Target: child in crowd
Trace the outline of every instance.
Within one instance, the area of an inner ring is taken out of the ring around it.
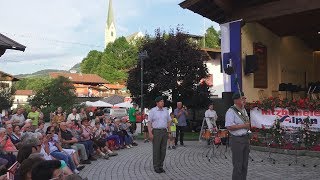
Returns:
[[[177,148],[175,146],[176,130],[176,126],[178,123],[177,119],[174,117],[174,113],[170,113],[171,120],[170,123],[169,138],[169,144],[168,142],[169,146],[168,148],[170,151],[172,145],[172,149],[173,149]]]
[[[144,120],[142,121],[143,127],[144,141],[144,143],[149,142],[149,138],[148,127],[148,116],[146,113]]]

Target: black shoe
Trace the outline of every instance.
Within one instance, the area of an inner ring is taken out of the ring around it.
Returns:
[[[110,157],[115,156],[119,155],[118,154],[117,152],[113,152],[111,153],[107,153]]]
[[[176,146],[172,146],[172,149],[176,149]]]
[[[163,174],[164,173],[167,172],[162,168],[160,168],[160,172],[161,170]]]
[[[91,161],[89,160],[83,160],[82,159],[81,164],[91,164]]]
[[[79,171],[80,171],[86,166],[82,165],[78,165],[76,169]]]
[[[89,156],[89,160],[92,161],[96,161],[97,159],[91,156],[90,158]]]
[[[155,169],[155,172],[158,173],[163,173],[163,171],[159,169]]]
[[[132,144],[133,146],[137,146],[139,145],[135,142],[133,142]]]

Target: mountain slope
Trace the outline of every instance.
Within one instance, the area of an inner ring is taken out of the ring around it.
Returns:
[[[55,72],[68,72],[72,70],[75,70],[76,72],[80,72],[80,63],[75,64],[69,71],[64,70],[50,69],[46,69],[42,70],[29,74],[23,74],[15,75],[15,77],[19,78],[23,78],[38,77],[42,77],[47,76],[50,74],[48,73]]]

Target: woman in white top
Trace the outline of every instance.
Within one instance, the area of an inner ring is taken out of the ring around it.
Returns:
[[[211,131],[215,129],[216,129],[216,121],[218,117],[215,110],[213,110],[213,104],[211,104],[210,103],[209,108],[210,109],[206,110],[205,115],[207,125],[209,130]]]
[[[149,138],[148,127],[148,116],[149,115],[145,114],[145,117],[143,121],[142,122],[143,127],[144,139],[144,143],[149,142]]]

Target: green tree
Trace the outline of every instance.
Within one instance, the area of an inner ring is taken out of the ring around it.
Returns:
[[[203,56],[197,44],[190,42],[189,37],[178,28],[176,31],[171,30],[167,37],[158,29],[155,34],[155,37],[146,36],[146,37],[140,48],[140,51],[145,50],[148,52],[148,56],[144,61],[144,102],[146,107],[154,107],[154,99],[156,96],[163,95],[169,99],[167,106],[174,106],[177,101],[183,101],[188,107],[199,108],[205,106],[209,103],[209,92],[206,84],[200,84],[201,79],[207,77],[207,69],[204,63],[207,57]],[[140,62],[138,62],[136,67],[130,70],[128,79],[127,86],[135,100],[138,102],[141,100],[140,91]]]
[[[72,108],[75,103],[76,97],[75,92],[75,88],[68,78],[64,78],[66,77],[59,76],[59,77],[54,79],[48,84],[41,89],[38,90],[33,98],[32,97],[29,101],[32,106],[42,107],[43,109],[42,110],[45,115],[49,115],[49,112],[54,111],[57,107],[61,106],[63,109],[68,110]]]
[[[210,27],[206,30],[205,37],[203,40],[202,45],[202,47],[209,48],[220,48],[221,44],[220,39],[221,33],[220,31],[216,31],[212,25],[211,27]]]
[[[13,104],[14,98],[15,88],[13,87],[0,87],[0,109],[2,110],[6,110],[10,108],[11,108],[12,104]]]
[[[133,67],[136,63],[137,51],[138,50],[134,44],[128,42],[124,37],[119,37],[121,38],[116,39],[114,43],[109,43],[103,53],[95,50],[94,51],[90,51],[86,58],[84,58],[81,64],[81,72],[86,73],[92,73],[97,74],[105,79],[110,82],[122,82],[126,80],[128,75],[128,70]]]
[[[80,65],[81,71],[83,73],[94,73],[96,72],[96,68],[101,64],[101,57],[103,53],[96,50],[93,50],[88,53],[87,57],[84,58]]]
[[[22,90],[32,90],[36,91],[41,89],[52,81],[51,80],[49,77],[32,77],[30,78],[24,78],[19,81],[15,82],[13,86],[14,86],[15,89]]]

